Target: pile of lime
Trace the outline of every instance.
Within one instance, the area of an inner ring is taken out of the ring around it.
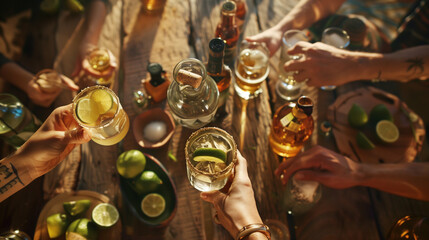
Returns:
[[[393,121],[393,117],[388,108],[383,104],[379,104],[373,107],[370,112],[368,116],[363,108],[359,104],[353,104],[348,113],[348,122],[350,126],[359,130],[356,135],[356,141],[358,145],[361,149],[366,149],[370,150],[375,148],[375,144],[370,139],[363,131],[366,128],[370,128],[369,132],[372,132],[375,137],[379,142],[388,144],[393,143],[397,141],[399,137],[399,131],[397,127]]]
[[[84,7],[82,3],[78,0],[43,0],[40,5],[40,9],[43,13],[50,14],[57,14],[60,9],[63,6],[68,10],[75,13],[80,13],[84,11]]]
[[[146,166],[146,158],[144,154],[138,150],[129,150],[121,153],[117,160],[116,164],[117,170],[121,177],[123,177],[131,187],[136,194],[142,199],[140,208],[141,208],[142,213],[151,218],[159,217],[166,210],[166,203],[165,198],[162,193],[163,186],[163,182],[155,171],[145,170]]]
[[[76,115],[79,119],[81,121],[86,124],[91,125],[95,125],[103,119],[109,118],[109,112],[112,118],[115,114],[116,108],[113,99],[112,95],[105,89],[98,89],[91,92],[87,95],[77,100],[76,105]]]
[[[97,239],[100,228],[108,228],[114,226],[119,219],[119,213],[114,205],[107,203],[100,203],[95,206],[91,212],[91,220],[85,217],[91,205],[91,200],[87,199],[82,199],[80,200],[64,202],[63,204],[64,212],[55,213],[47,217],[46,221],[48,234],[50,238],[57,238],[65,235],[65,240],[93,240]]]

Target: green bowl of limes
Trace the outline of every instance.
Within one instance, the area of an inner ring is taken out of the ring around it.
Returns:
[[[175,186],[165,167],[154,157],[148,154],[140,154],[141,152],[137,150],[130,150],[120,155],[118,159],[122,164],[117,164],[118,171],[120,168],[120,187],[124,203],[131,211],[137,219],[146,225],[151,226],[162,226],[166,225],[174,218],[177,207],[177,196]],[[124,164],[124,155],[129,155],[127,161],[132,162],[132,167],[125,172],[134,172],[134,174],[125,174],[122,167]],[[141,169],[143,164],[143,170],[139,173],[135,175],[135,168]],[[139,161],[140,165],[135,162]],[[142,157],[144,155],[144,161]]]

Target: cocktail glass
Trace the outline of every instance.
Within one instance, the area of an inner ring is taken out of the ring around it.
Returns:
[[[112,145],[117,143],[123,139],[129,130],[129,120],[128,116],[120,104],[119,99],[113,91],[106,87],[97,85],[85,88],[73,99],[73,115],[78,124],[90,130],[92,135],[92,140],[101,145]]]
[[[336,27],[329,27],[324,30],[322,34],[322,39],[321,41],[326,44],[342,49],[346,48],[350,43],[350,38],[346,31],[340,28]],[[321,89],[324,90],[333,90],[337,87],[334,85],[328,85],[326,86],[322,86]]]
[[[299,41],[304,41],[308,42],[310,40],[307,36],[304,31],[298,30],[289,30],[284,33],[282,38],[282,42],[280,59],[278,67],[279,75],[279,80],[276,85],[276,91],[279,97],[288,101],[296,99],[301,95],[301,89],[305,82],[296,82],[294,78],[294,72],[286,72],[284,69],[284,63],[292,59],[296,60],[302,57],[302,55],[290,55],[286,52],[292,47]]]
[[[186,143],[185,149],[187,173],[190,184],[199,191],[207,191],[218,190],[224,187],[235,166],[235,162],[237,161],[237,149],[236,144],[232,136],[222,129],[214,127],[206,127],[198,130],[191,134]]]
[[[248,100],[257,97],[262,91],[261,85],[267,77],[269,73],[269,51],[263,44],[256,42],[251,42],[243,41],[240,47],[240,53],[235,63],[235,74],[236,76],[234,84],[234,88],[237,94],[242,98]]]

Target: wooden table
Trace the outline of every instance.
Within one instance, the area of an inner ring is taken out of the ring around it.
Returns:
[[[43,194],[45,201],[61,192],[81,189],[97,191],[110,197],[121,209],[124,239],[232,239],[222,227],[215,224],[212,219],[213,212],[210,205],[201,201],[198,192],[189,184],[186,174],[184,154],[184,145],[192,130],[177,126],[172,139],[168,145],[160,149],[148,150],[139,148],[131,130],[121,144],[109,147],[101,146],[91,142],[75,149],[63,163],[43,178]],[[100,44],[112,50],[119,60],[120,66],[118,77],[113,88],[117,93],[132,122],[138,114],[133,106],[132,92],[140,86],[140,80],[146,77],[146,66],[148,62],[159,62],[170,75],[175,64],[184,58],[193,57],[206,61],[208,52],[208,41],[213,38],[215,27],[219,20],[221,0],[190,0],[186,1],[168,0],[162,14],[148,14],[142,10],[140,1],[130,0],[111,0],[112,8],[107,17]],[[322,187],[322,197],[319,203],[307,213],[294,218],[297,239],[385,239],[396,220],[405,215],[429,215],[429,203],[395,196],[372,189],[361,187],[339,190]],[[271,69],[269,76],[263,87],[263,94],[255,99],[244,101],[239,98],[231,87],[226,109],[228,116],[209,124],[227,130],[235,139],[243,156],[248,160],[248,171],[252,182],[259,211],[263,219],[277,219],[287,224],[288,219],[281,200],[284,189],[273,174],[280,161],[269,148],[268,137],[273,112],[284,102],[277,98],[274,88],[277,78],[277,65],[279,53],[270,59]],[[168,226],[161,228],[152,228],[145,226],[123,208],[123,201],[119,187],[119,178],[115,168],[116,157],[124,150],[137,149],[154,156],[167,168],[177,188],[178,208],[175,216]],[[37,185],[24,190],[0,205],[1,228],[17,227],[32,233],[37,215],[43,205],[41,198],[42,188],[39,180]],[[294,5],[296,1],[247,0],[248,12],[245,30],[240,37],[253,35],[276,24]],[[306,147],[318,144],[337,151],[334,138],[320,134],[317,127],[325,120],[328,106],[333,103],[337,95],[347,92],[365,84],[360,82],[343,86],[332,92],[324,92],[308,86],[303,92],[316,103],[313,114],[316,130]],[[61,26],[55,34],[57,49],[67,46],[57,69],[67,74],[71,72],[70,62],[75,54],[74,50],[80,35],[66,30],[78,25],[78,20],[62,15],[57,23]],[[415,82],[408,84],[392,84],[378,83],[376,87],[384,88],[404,98],[410,107],[428,121],[428,111],[414,100],[417,93],[423,97],[428,88],[428,83]],[[428,161],[426,141],[424,149],[417,161]],[[70,96],[64,96],[59,105],[71,102]],[[167,151],[176,156],[177,162],[168,158]],[[165,102],[152,107],[167,107]],[[407,94],[407,88],[413,90],[413,96]],[[75,38],[66,45],[71,35]],[[23,221],[23,216],[32,216]],[[24,199],[32,195],[37,197]]]

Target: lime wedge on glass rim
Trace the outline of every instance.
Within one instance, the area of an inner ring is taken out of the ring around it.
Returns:
[[[151,193],[147,195],[146,195],[141,202],[141,209],[143,213],[149,217],[157,217],[161,215],[165,210],[166,206],[166,204],[165,200],[163,196],[157,193]]]
[[[193,154],[193,160],[197,162],[202,162],[206,161],[218,163],[224,163],[226,160],[226,154],[223,150],[214,148],[198,148],[200,149],[196,149]]]
[[[110,227],[114,225],[119,219],[119,213],[115,206],[111,204],[107,203],[100,203],[93,209],[92,214],[92,219],[98,226],[105,227]]]

